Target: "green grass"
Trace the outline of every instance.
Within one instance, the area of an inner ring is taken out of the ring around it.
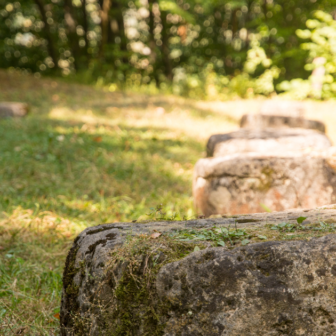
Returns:
[[[30,114],[24,119],[0,119],[0,335],[58,335],[58,315],[60,303],[62,271],[66,254],[74,237],[86,227],[102,223],[151,218],[154,208],[159,207],[166,217],[177,219],[194,216],[191,193],[192,169],[197,160],[204,155],[205,139],[213,133],[234,129],[237,125],[229,115],[197,109],[193,102],[174,97],[113,92],[107,92],[102,89],[49,79],[42,79],[6,72],[0,72],[0,101],[24,101],[30,104]]]
[[[0,71],[0,101],[22,101],[30,103],[30,114],[26,118],[0,120],[0,335],[58,335],[58,322],[64,260],[74,237],[85,228],[102,223],[159,217],[164,214],[164,218],[177,219],[194,216],[191,191],[193,164],[204,155],[205,141],[211,134],[231,131],[237,128],[236,111],[229,105],[230,111],[200,108],[197,102],[171,96],[134,93],[108,92],[103,89],[50,79],[39,79],[14,73]],[[233,231],[180,232],[179,239],[212,241],[212,244],[231,247],[241,244],[245,239],[245,244],[266,239],[305,239],[335,231],[334,227],[318,226],[305,231],[300,228],[286,226],[272,230],[268,228],[247,230],[238,235]]]

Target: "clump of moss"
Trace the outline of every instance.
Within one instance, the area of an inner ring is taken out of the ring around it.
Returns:
[[[110,263],[106,265],[104,277],[96,291],[95,299],[92,303],[90,311],[86,316],[95,319],[99,330],[99,334],[112,336],[137,335],[159,336],[164,334],[165,325],[172,307],[168,300],[163,300],[157,295],[155,283],[157,274],[160,268],[166,264],[179,260],[195,250],[195,246],[206,248],[204,243],[180,242],[166,236],[155,239],[143,235],[130,238],[123,246],[112,252]],[[89,322],[82,318],[82,322],[77,315],[73,324],[77,324],[75,335],[89,329]],[[113,298],[107,302],[103,302],[104,295],[99,295],[109,287]]]
[[[65,314],[67,316],[61,316],[62,322],[70,327],[74,326],[73,325],[73,321],[72,317],[67,313],[70,312],[78,310],[78,306],[77,299],[79,290],[78,286],[74,283],[73,279],[78,270],[75,266],[75,262],[76,256],[78,250],[78,246],[74,245],[70,250],[66,260],[63,276],[64,299],[67,303],[68,311],[69,312],[61,312],[61,314]]]
[[[258,188],[257,189],[261,191],[266,191],[270,189],[272,185],[273,180],[273,176],[274,172],[272,168],[268,167],[264,167],[266,168],[263,168],[261,173],[260,184]]]
[[[193,252],[196,245],[191,243],[179,242],[166,236],[157,240],[150,239],[143,237],[133,238],[131,242],[124,247],[121,259],[120,256],[120,251],[114,253],[117,258],[115,262],[127,262],[126,270],[119,281],[116,287],[115,294],[117,305],[113,315],[111,329],[114,330],[111,335],[115,336],[140,334],[158,336],[163,334],[166,322],[169,316],[168,314],[171,309],[171,304],[166,300],[161,300],[157,295],[155,283],[157,273],[162,266],[180,259]]]

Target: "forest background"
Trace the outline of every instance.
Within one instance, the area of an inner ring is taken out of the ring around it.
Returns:
[[[57,75],[75,79],[81,82],[92,83],[107,87],[111,91],[134,87],[152,91],[159,90],[194,98],[227,99],[237,96],[250,99],[257,95],[268,95],[284,93],[295,99],[301,99],[309,97],[326,98],[336,97],[336,22],[336,0],[330,0],[156,0],[27,0],[12,2],[0,0],[0,67],[21,69],[39,75]],[[319,65],[312,62],[318,57],[323,57],[325,70],[322,93],[313,92],[310,77],[313,69]]]

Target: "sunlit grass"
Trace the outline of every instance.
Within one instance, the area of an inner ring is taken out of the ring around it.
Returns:
[[[105,92],[97,88],[0,72],[0,101],[25,101],[31,105],[30,115],[23,119],[0,119],[0,334],[58,335],[58,315],[60,303],[62,270],[67,252],[75,236],[86,227],[103,223],[149,219],[152,209],[162,204],[162,210],[167,218],[178,219],[194,216],[191,193],[192,171],[194,163],[204,155],[205,140],[212,133],[231,130],[238,127],[233,118],[223,113],[218,113],[197,109],[192,103],[179,98]]]
[[[246,104],[193,102],[178,97],[115,92],[107,92],[101,89],[49,79],[36,79],[32,77],[0,72],[0,101],[27,101],[31,107],[30,115],[24,119],[0,120],[0,335],[24,334],[29,335],[58,335],[58,311],[60,303],[62,269],[67,252],[74,237],[86,227],[103,223],[150,218],[151,209],[161,204],[166,217],[177,219],[194,216],[191,193],[192,169],[197,160],[204,155],[206,139],[213,134],[231,131],[237,128],[237,121],[244,112],[255,112],[260,102],[256,101]],[[329,108],[327,112],[320,110],[317,119],[329,120]],[[329,122],[329,132],[334,130]]]
[[[28,209],[37,207],[42,210],[52,211],[66,217],[79,219],[94,223],[135,219],[155,203],[166,203],[180,195],[178,204],[170,203],[171,211],[184,212],[191,208],[190,191],[190,184],[193,164],[200,154],[202,147],[197,141],[183,136],[175,138],[164,129],[156,129],[132,128],[121,124],[117,127],[102,124],[92,125],[74,122],[70,126],[68,122],[33,116],[23,120],[7,120],[0,123],[2,154],[0,158],[0,192],[0,206],[3,211],[10,212],[19,205]]]
[[[69,221],[50,212],[34,210],[26,210],[18,207],[10,214],[2,213],[3,219],[0,220],[0,250],[1,254],[0,261],[0,335],[7,335],[23,334],[28,335],[58,335],[58,317],[62,282],[61,278],[64,261],[71,239],[85,227],[82,223]]]

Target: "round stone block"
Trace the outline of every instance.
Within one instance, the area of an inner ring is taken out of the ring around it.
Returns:
[[[24,117],[28,112],[28,104],[24,103],[12,102],[0,102],[0,118],[17,117]]]
[[[241,128],[257,129],[274,128],[297,128],[310,129],[325,133],[325,126],[323,122],[312,120],[308,120],[300,117],[280,116],[274,115],[252,114],[247,114],[242,117],[240,123]]]
[[[336,199],[336,173],[333,167],[333,161],[324,156],[303,154],[292,152],[280,156],[272,154],[264,155],[257,153],[243,153],[228,155],[224,157],[208,158],[202,159],[197,162],[194,172],[193,187],[194,204],[198,212],[206,216],[218,214],[235,214],[263,212],[268,208],[274,211],[281,211],[294,208],[310,208],[335,203]]]
[[[298,152],[308,152],[314,150],[324,150],[331,147],[331,142],[325,134],[313,130],[305,129],[286,128],[284,129],[269,128],[260,130],[242,129],[235,132],[224,134],[217,134],[210,137],[207,144],[207,157],[221,157],[237,153],[246,153],[253,152],[267,154],[275,153]]]

